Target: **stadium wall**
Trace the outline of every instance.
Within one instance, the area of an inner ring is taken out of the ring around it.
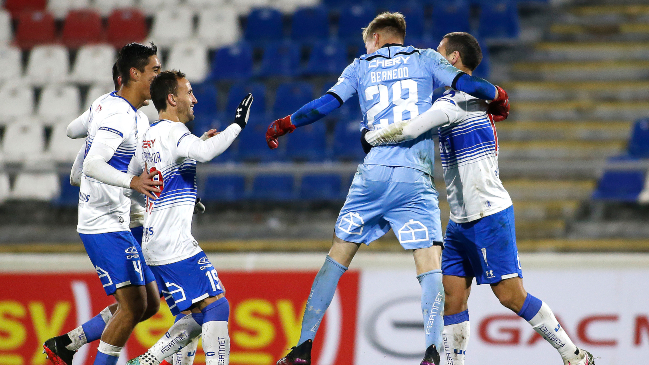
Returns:
[[[649,254],[523,254],[521,258],[527,290],[551,305],[565,329],[580,347],[589,348],[605,365],[644,364],[649,348],[649,287],[645,282],[649,274]],[[410,253],[394,254],[368,252],[359,255],[343,278],[315,341],[315,363],[319,365],[412,364],[420,361],[424,347],[419,299],[420,291]],[[0,365],[47,365],[40,345],[48,338],[68,331],[90,318],[113,300],[106,297],[86,256],[82,254],[1,254],[0,259],[0,287],[4,289],[0,301]],[[208,254],[218,269],[230,302],[231,364],[272,364],[296,342],[299,336],[301,315],[314,277],[324,258],[323,254],[229,254]],[[500,306],[488,287],[473,288],[470,306],[472,332],[466,365],[511,364],[546,365],[560,361],[556,351],[543,341],[524,321]],[[164,304],[155,317],[139,325],[130,339],[124,352],[128,358],[141,354],[160,337],[173,322],[173,318]],[[83,347],[75,357],[75,365],[92,364],[97,344]],[[204,364],[204,356],[199,352],[195,364]]]

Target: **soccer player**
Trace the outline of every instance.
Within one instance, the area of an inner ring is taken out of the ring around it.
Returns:
[[[443,282],[446,296],[443,334],[448,365],[463,365],[470,332],[469,326],[468,301],[473,278],[480,284],[489,284],[500,303],[524,319],[547,341],[558,351],[566,365],[594,365],[593,357],[589,352],[577,348],[560,325],[548,305],[530,294],[524,288],[516,243],[513,204],[499,177],[498,158],[498,143],[495,126],[486,113],[486,103],[463,92],[451,88],[426,112],[407,122],[394,124],[387,128],[369,132],[364,136],[371,145],[406,143],[433,128],[439,126],[439,145],[448,199],[451,210],[442,259]],[[436,50],[453,65],[469,75],[478,66],[482,58],[481,49],[476,39],[468,33],[457,32],[446,34]]]
[[[194,119],[193,108],[197,101],[193,94],[191,85],[181,71],[165,71],[155,78],[151,85],[152,100],[159,114],[159,120],[152,124],[144,135],[140,146],[142,159],[140,168],[154,175],[156,180],[163,182],[163,188],[155,200],[147,199],[143,246],[145,259],[156,277],[160,290],[174,316],[187,309],[203,316],[188,315],[176,322],[158,342],[144,354],[127,363],[137,365],[156,365],[175,352],[187,342],[202,333],[207,365],[229,364],[229,341],[228,328],[229,306],[216,270],[191,234],[191,224],[196,194],[196,163],[209,161],[226,150],[246,125],[253,97],[249,93],[238,106],[233,123],[217,135],[204,141],[190,133],[185,124]]]
[[[432,181],[434,155],[432,132],[428,132],[416,139],[396,146],[382,146],[372,149],[358,169],[344,205],[337,219],[333,243],[325,262],[314,281],[303,317],[299,342],[286,356],[278,361],[277,365],[310,364],[312,343],[320,323],[333,297],[338,282],[362,243],[369,244],[383,235],[392,228],[404,249],[413,251],[417,277],[422,287],[421,307],[424,320],[426,349],[422,365],[439,365],[439,350],[442,345],[442,318],[443,294],[440,265],[442,238],[437,194]],[[430,108],[432,91],[438,87],[452,85],[479,98],[504,104],[506,93],[483,79],[468,75],[449,64],[447,60],[434,50],[403,46],[407,25],[402,14],[385,12],[379,15],[362,31],[367,53],[355,60],[344,70],[337,83],[324,96],[307,104],[293,114],[277,120],[269,126],[266,136],[270,149],[278,147],[278,137],[317,120],[340,106],[354,94],[358,93],[363,117],[361,128],[379,129],[417,116]]]

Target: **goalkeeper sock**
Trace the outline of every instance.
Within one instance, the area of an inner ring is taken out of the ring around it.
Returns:
[[[422,288],[421,307],[424,321],[426,349],[431,345],[435,345],[436,349],[440,352],[443,345],[442,335],[443,325],[443,319],[442,314],[444,303],[444,290],[442,284],[442,275],[441,270],[434,270],[418,275],[417,278]]]
[[[469,316],[468,310],[452,315],[444,316],[444,322],[443,337],[447,362],[450,365],[464,365],[465,357],[470,333]]]
[[[338,282],[340,278],[348,268],[340,264],[327,255],[325,262],[315,278],[311,290],[306,306],[302,322],[302,328],[298,345],[303,343],[308,340],[313,340],[326,310],[332,301]]]

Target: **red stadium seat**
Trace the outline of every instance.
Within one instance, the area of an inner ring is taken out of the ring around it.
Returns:
[[[50,13],[41,11],[36,11],[34,12],[25,12],[21,13],[18,19],[18,23],[15,40],[18,46],[24,49],[33,47],[34,45],[52,43],[56,42],[56,34],[55,21],[53,17]]]
[[[47,0],[6,0],[4,4],[4,8],[11,12],[14,17],[25,11],[43,11],[46,10]]]
[[[112,44],[115,48],[120,48],[126,44],[132,42],[140,42],[146,39],[148,33],[145,16],[137,9],[131,8],[127,8],[125,9],[117,9],[112,12],[108,19],[108,27],[107,31],[108,35],[108,42]]]
[[[100,43],[103,39],[103,29],[101,17],[97,12],[90,10],[73,10],[67,14],[62,34],[62,40],[65,45],[70,48],[77,48],[85,44]]]

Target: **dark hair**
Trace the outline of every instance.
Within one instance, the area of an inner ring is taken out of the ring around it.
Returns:
[[[115,89],[117,92],[119,89],[119,76],[120,76],[118,71],[117,62],[115,62],[112,68],[112,77]]]
[[[117,64],[117,69],[122,77],[122,84],[127,85],[130,80],[130,69],[134,67],[140,71],[143,72],[149,61],[149,57],[153,56],[157,54],[157,47],[151,41],[150,45],[145,45],[138,43],[130,43],[122,47],[119,52],[116,64]]]
[[[150,86],[151,99],[155,107],[158,112],[166,110],[167,104],[167,97],[170,93],[177,96],[178,80],[185,78],[185,74],[176,70],[170,70],[162,72],[154,78]]]
[[[465,32],[453,32],[445,35],[442,39],[447,39],[446,47],[445,48],[447,55],[455,51],[458,51],[462,60],[463,65],[472,71],[476,69],[482,60],[483,59],[481,48],[476,38],[470,34]]]
[[[373,19],[366,28],[363,28],[363,40],[366,41],[370,38],[374,32],[381,31],[401,39],[404,39],[406,34],[406,22],[403,14],[396,12],[393,13],[389,12],[383,12]]]

